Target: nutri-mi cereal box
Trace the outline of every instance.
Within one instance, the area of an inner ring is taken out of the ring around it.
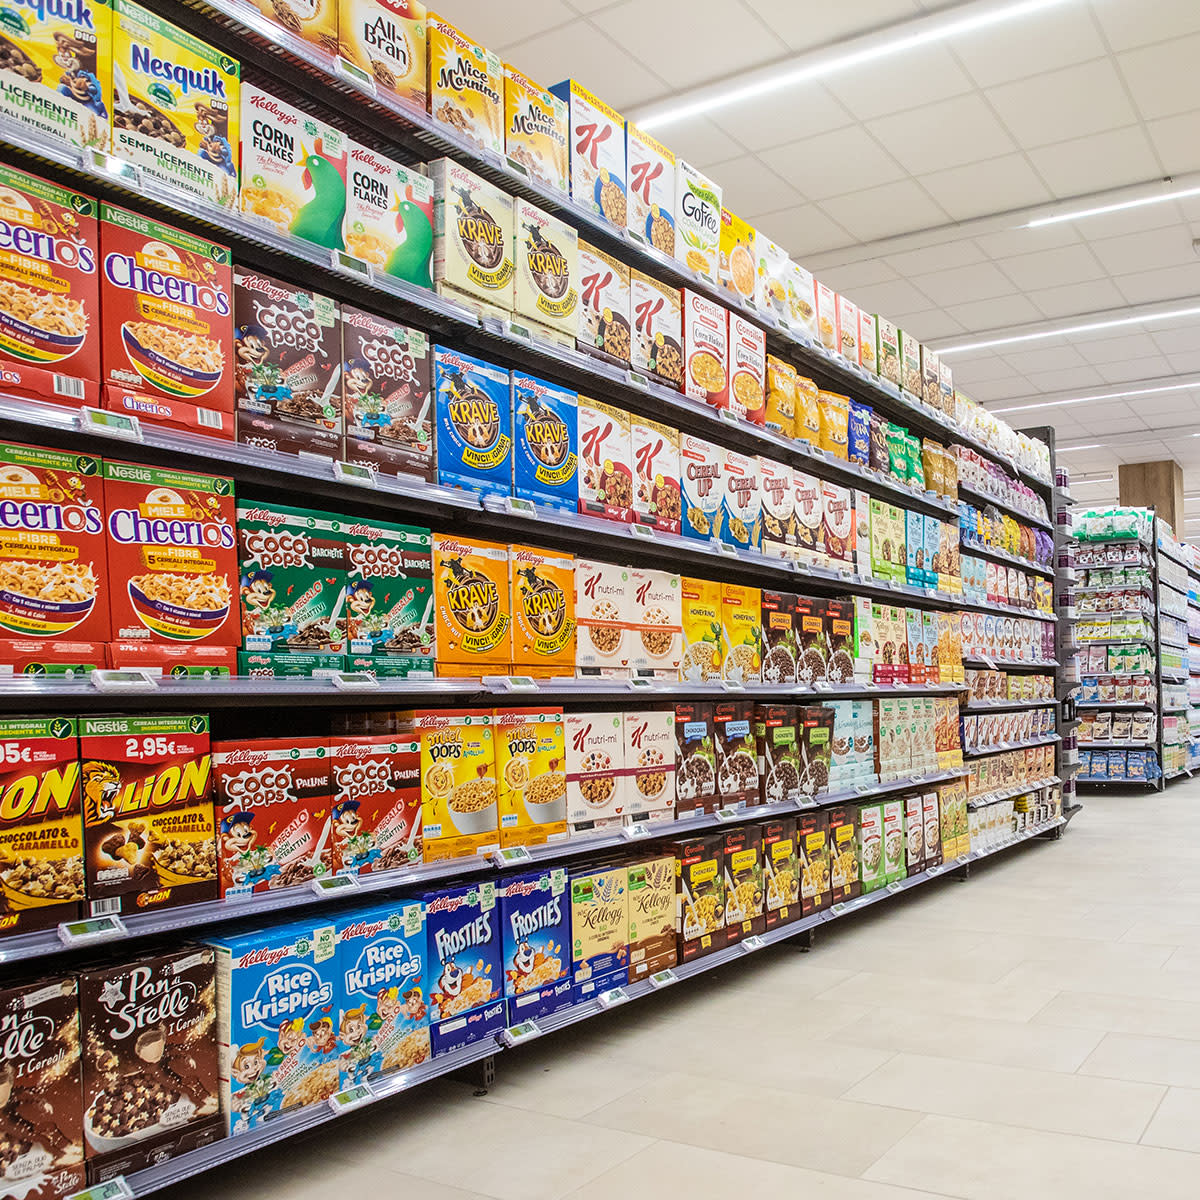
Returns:
[[[499,784],[500,840],[502,846],[542,844],[566,838],[566,783],[563,715],[561,709],[530,710],[516,709],[496,709],[494,715],[496,754],[496,773]]]
[[[567,874],[564,868],[550,868],[504,880],[497,890],[502,928],[504,980],[509,1026],[547,1015],[571,1004],[570,912],[567,893]]]
[[[365,909],[355,908],[339,918],[336,925],[338,976],[339,980],[337,1038],[340,1066],[339,1088],[346,1090],[387,1071],[415,1066],[428,1060],[431,1054],[428,1003],[428,950],[424,905],[420,900],[399,899]]]
[[[714,285],[719,284],[719,252],[722,204],[722,188],[684,160],[679,157],[676,161],[675,209],[676,225],[675,257],[691,270],[699,273]]]
[[[306,1104],[322,1102],[339,1090],[340,1068],[336,1026],[340,985],[335,924],[292,923],[207,939],[215,955],[218,986],[216,1036],[219,1050],[221,1105],[229,1135],[236,1136],[262,1127],[271,1117]]]
[[[631,357],[631,313],[630,268],[605,252],[580,239],[578,243],[580,288],[581,294],[576,344],[579,349],[620,365],[628,365]]]
[[[199,199],[231,209],[236,204],[238,185],[240,66],[238,61],[130,0],[114,0],[112,23],[112,148],[115,154],[138,166],[144,174]]]
[[[371,75],[377,87],[423,110],[427,107],[428,63],[425,18],[427,9],[417,0],[338,0],[337,48],[343,58]]]
[[[570,882],[573,1000],[584,1001],[628,981],[628,883],[624,865],[571,874]]]
[[[620,824],[626,808],[626,774],[624,756],[624,731],[622,714],[609,712],[573,713],[564,715],[567,781],[567,818],[573,832]]]
[[[84,894],[84,865],[76,720],[61,718],[17,718],[0,720],[0,748],[5,766],[0,773],[0,885],[4,899],[0,912],[0,938],[76,919]]]
[[[670,820],[673,814],[676,798],[676,773],[675,762],[676,740],[674,711],[667,709],[624,713],[624,756],[626,769],[627,813],[635,820]]]
[[[330,817],[334,870],[340,874],[360,875],[410,866],[423,860],[419,742],[391,735],[333,736],[329,744],[334,793]]]
[[[494,883],[485,881],[425,894],[429,957],[428,982],[432,1049],[436,1056],[489,1037],[505,1025],[506,1006],[504,1000],[501,930]]]
[[[570,132],[570,171],[571,193],[576,203],[623,230],[627,222],[625,124],[622,116],[575,80],[566,80],[549,89],[567,104]]]
[[[257,504],[237,508],[238,558],[240,570],[241,634],[245,650],[259,652],[341,653],[345,649],[348,621],[345,604],[345,550],[340,523],[329,514],[277,505]]]
[[[633,416],[630,423],[631,450],[634,473],[633,518],[634,522],[675,534],[680,533],[681,509],[679,446],[679,432],[676,428],[643,417]]]
[[[279,738],[212,742],[212,752],[221,895],[227,897],[302,884],[332,873],[333,861],[329,824],[332,785],[329,747],[326,738]]]
[[[573,391],[530,375],[512,372],[513,496],[572,513],[578,509],[578,441],[577,394]]]
[[[101,307],[105,314],[102,330],[102,383],[224,411],[232,411],[234,394],[233,301],[231,258],[229,249],[107,204],[101,204]]]
[[[675,254],[675,156],[670,150],[631,122],[626,121],[626,148],[628,184],[627,228],[633,236],[669,256]]]
[[[478,44],[441,17],[430,14],[427,23],[429,66],[429,111],[434,117],[483,150],[498,155],[504,152],[504,75],[502,61],[498,55]]]
[[[580,395],[578,402],[579,451],[580,465],[579,494],[578,504],[579,511],[626,523],[631,520],[633,511],[633,468],[630,434],[630,415],[627,411]]]
[[[486,311],[507,317],[513,303],[515,264],[513,197],[451,159],[443,158],[429,164],[428,169],[434,184],[434,242],[433,275],[440,291],[449,288],[455,297],[477,308],[482,301]]]
[[[630,572],[633,606],[631,615],[630,650],[631,665],[640,676],[677,681],[682,654],[682,590],[679,576],[668,571],[635,569]]]
[[[0,364],[5,388],[64,403],[95,403],[100,372],[100,342],[97,202],[91,198],[5,166],[0,166]],[[0,65],[0,95],[7,74]]]
[[[438,480],[445,486],[460,487],[478,493],[509,496],[512,484],[512,441],[510,371],[445,346],[434,346],[433,386],[436,410]]]
[[[534,676],[573,675],[576,658],[575,582],[574,557],[569,553],[548,551],[528,546],[514,545],[509,548],[509,582],[513,619],[511,629],[511,659],[515,672]]]
[[[505,82],[505,153],[509,160],[522,166],[532,179],[564,192],[569,191],[568,154],[569,120],[565,101],[542,87],[507,62],[504,66]]]
[[[234,591],[238,568],[233,481],[229,478],[153,468],[105,460],[102,467],[107,513],[107,551],[111,629],[113,638],[156,642],[237,645],[239,638]]]
[[[631,267],[630,273],[631,309],[633,336],[631,348],[631,365],[634,370],[645,372],[677,390],[682,386],[682,311],[680,291],[661,282]]]
[[[579,322],[580,278],[577,232],[570,226],[522,198],[517,198],[515,205],[514,251],[516,256],[514,314],[536,323],[568,345],[573,343]]]
[[[434,183],[424,175],[389,159],[366,146],[350,141],[348,152],[347,181],[347,203],[344,227],[345,249],[353,256],[370,264],[375,271],[426,288],[432,288],[433,216]]]
[[[510,665],[510,635],[511,615],[508,552],[507,545],[463,539],[442,533],[433,535],[432,567],[434,586],[438,674],[506,674]]]
[[[577,558],[575,562],[575,612],[577,623],[577,665],[580,675],[627,675],[633,653],[631,624],[633,619],[632,572],[623,566]]]

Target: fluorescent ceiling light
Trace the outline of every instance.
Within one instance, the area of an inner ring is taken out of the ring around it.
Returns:
[[[1098,448],[1102,448],[1103,444],[1099,443],[1092,443],[1073,446],[1068,446],[1056,447],[1056,453],[1066,453],[1093,449]]]
[[[1191,187],[1080,210],[1075,210],[1031,220],[1021,227],[1029,229],[1084,219],[1095,216],[1133,209],[1200,195],[1200,187]]]
[[[1000,408],[989,408],[988,411],[997,414],[1026,411],[1049,407],[1067,406],[1082,403],[1126,399],[1130,397],[1157,394],[1176,391],[1196,389],[1200,388],[1200,380],[1191,382],[1147,388],[1126,390],[1114,393],[1039,402],[1031,404]]]
[[[633,116],[635,124],[646,130],[653,130],[786,88],[895,56],[917,48],[1012,21],[1063,4],[1068,0],[1020,0],[1016,3],[997,4],[992,0],[958,5],[947,13],[935,14],[802,55],[748,74],[743,72],[741,86],[722,83],[703,86]]]
[[[1072,486],[1098,484],[1112,482],[1115,477],[1111,474],[1103,476],[1099,476],[1094,478],[1086,478],[1072,479]]]

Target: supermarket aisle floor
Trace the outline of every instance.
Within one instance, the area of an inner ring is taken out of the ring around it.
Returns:
[[[723,1197],[785,1191],[837,1200],[911,1200],[918,1196],[1116,1200],[1139,1194],[1193,1200],[1200,1171],[1200,877],[1194,868],[1200,835],[1200,782],[1184,781],[1165,794],[1091,795],[1062,842],[1034,844],[998,857],[966,883],[934,883],[829,929],[811,954],[780,946],[500,1058],[496,1087],[483,1099],[458,1082],[437,1082],[381,1109],[351,1114],[301,1143],[277,1148],[179,1190],[169,1200],[213,1200],[242,1191],[274,1200],[354,1200],[397,1195],[405,1199],[598,1200],[629,1194]]]

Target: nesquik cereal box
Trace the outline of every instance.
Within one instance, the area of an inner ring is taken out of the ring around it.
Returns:
[[[407,867],[423,861],[419,742],[388,735],[332,736],[329,747],[333,786],[333,800],[330,816],[334,870],[340,874],[361,875]]]
[[[548,868],[540,871],[505,879],[497,890],[500,907],[503,947],[504,984],[509,1026],[547,1015],[571,1004],[570,914],[567,894],[567,874],[564,868]]]
[[[345,60],[370,73],[377,87],[423,110],[427,107],[428,54],[426,41],[425,6],[417,0],[338,0],[338,52]]]
[[[542,87],[507,62],[504,66],[505,84],[505,102],[504,151],[509,160],[522,166],[531,178],[545,185],[567,193],[569,189],[568,146],[569,120],[565,101]]]
[[[573,676],[576,657],[574,555],[515,544],[509,548],[510,588],[513,619],[511,629],[511,661],[515,672],[544,678],[555,675]]]
[[[534,845],[561,840],[567,836],[566,815],[566,775],[563,713],[561,709],[495,709],[496,773],[499,785],[500,842],[502,846]]]
[[[437,668],[440,675],[473,675],[508,674],[511,663],[511,612],[507,545],[460,538],[447,534],[433,535],[432,569],[434,584],[436,623]]]
[[[376,272],[425,288],[432,288],[433,216],[434,184],[425,175],[391,160],[366,146],[349,141],[348,154],[344,242],[347,253],[370,264]]]
[[[514,371],[512,376],[513,474],[513,495],[572,514],[578,510],[578,440],[577,393],[534,376]]]
[[[682,384],[682,311],[680,291],[663,283],[636,269],[630,268],[631,314],[633,325],[633,338],[631,348],[631,365],[635,371],[643,371],[678,391]]]
[[[291,34],[315,46],[329,54],[338,53],[338,29],[339,11],[338,0],[251,0],[265,16],[276,22]]]
[[[679,477],[679,431],[673,427],[639,416],[633,416],[630,423],[632,460],[634,472],[633,521],[667,532],[679,534],[681,525],[681,497]]]
[[[441,17],[430,14],[427,21],[429,111],[434,117],[485,152],[500,155],[504,149],[504,73],[500,56],[478,44]]]
[[[573,999],[577,1002],[594,998],[597,994],[628,982],[628,882],[624,865],[574,872],[570,878]]]
[[[634,237],[666,255],[675,256],[675,154],[631,122],[626,121],[626,151],[628,174],[627,228]]]
[[[577,406],[579,433],[579,511],[628,524],[633,516],[633,465],[630,432],[630,415],[627,411],[580,395]]]
[[[112,21],[112,152],[139,167],[145,175],[207,202],[231,209],[236,205],[238,189],[240,66],[238,61],[130,0],[115,0]]]
[[[517,263],[515,286],[514,311],[518,317],[527,318],[552,333],[557,333],[565,344],[573,344],[579,323],[580,277],[577,233],[573,228],[522,198],[516,198],[514,244]]]
[[[577,348],[611,362],[628,366],[631,358],[631,311],[630,268],[612,256],[580,238],[578,242],[580,293],[579,318],[576,340]]]
[[[549,89],[567,104],[570,133],[570,172],[571,194],[576,203],[622,230],[626,227],[627,219],[625,122],[623,117],[575,80],[565,80]]]

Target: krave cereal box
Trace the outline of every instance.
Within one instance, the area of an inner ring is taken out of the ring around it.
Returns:
[[[566,838],[566,783],[563,715],[561,709],[540,710],[498,709],[494,712],[496,751],[496,773],[499,784],[500,840],[502,846],[541,844]]]
[[[560,339],[570,344],[577,335],[580,275],[577,232],[564,222],[548,214],[522,198],[517,198],[515,205],[514,251],[517,259],[514,305],[515,313],[561,335]]]
[[[553,674],[572,676],[576,658],[575,576],[573,555],[514,544],[509,551],[510,575],[509,581],[513,618],[512,626],[511,659],[515,672],[544,677]]]
[[[440,290],[448,286],[457,297],[484,302],[493,314],[508,315],[513,303],[515,264],[513,197],[451,159],[443,158],[429,164],[428,169],[434,184],[434,243],[433,274]]]
[[[431,14],[426,25],[429,57],[428,101],[430,113],[457,133],[487,152],[498,155],[504,151],[504,79],[502,63],[498,55],[476,43],[444,19]]]
[[[564,868],[549,868],[541,871],[504,879],[498,890],[503,942],[502,957],[509,1026],[547,1015],[571,1004],[571,964],[568,952],[571,931],[567,892],[567,874]]]
[[[371,265],[375,271],[426,288],[433,288],[431,270],[433,247],[433,182],[418,171],[403,166],[356,142],[349,142],[347,174],[347,202],[344,226],[344,239],[347,252]]]
[[[504,66],[505,80],[505,153],[510,161],[520,164],[534,180],[564,192],[569,191],[568,152],[569,120],[565,101],[534,82],[507,62]]]
[[[551,92],[567,102],[570,130],[570,172],[571,194],[575,201],[589,211],[603,217],[619,229],[624,229],[627,221],[625,124],[622,116],[573,79],[551,86]]]
[[[626,121],[626,150],[628,177],[627,228],[633,236],[669,256],[675,254],[675,156],[671,151],[631,122]]]
[[[428,62],[424,5],[417,0],[339,0],[337,34],[339,52],[343,58],[371,74],[377,86],[423,110],[427,107]]]
[[[360,875],[406,867],[421,861],[423,853],[419,742],[389,735],[333,736],[329,747],[335,799],[330,814],[334,868],[338,873]]]
[[[511,610],[507,546],[436,534],[433,540],[432,564],[435,594],[438,671],[444,674],[447,667],[470,668],[466,674],[506,673],[510,664],[510,640]]]
[[[114,153],[138,166],[147,175],[205,201],[231,209],[237,201],[238,174],[240,65],[236,60],[130,0],[115,0],[112,21],[112,146]]]
[[[462,487],[474,492],[506,496],[510,494],[512,483],[510,459],[512,448],[510,374],[508,370],[443,346],[434,346],[434,386],[437,414],[437,457],[439,482],[447,486]]]
[[[578,500],[578,440],[577,393],[534,376],[514,372],[512,376],[513,474],[513,495],[566,512],[576,512]]]

